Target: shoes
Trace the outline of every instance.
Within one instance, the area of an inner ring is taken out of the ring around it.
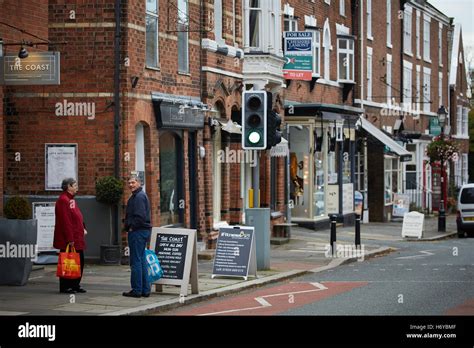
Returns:
[[[85,293],[87,292],[84,288],[80,287],[78,288],[74,288],[73,290],[78,293]]]
[[[129,297],[139,298],[143,295],[137,293],[132,290],[128,292],[123,292],[122,296]]]
[[[60,290],[60,293],[74,294],[77,292],[71,288],[63,290]]]
[[[141,296],[146,298],[150,297],[150,293],[142,293],[142,295]]]

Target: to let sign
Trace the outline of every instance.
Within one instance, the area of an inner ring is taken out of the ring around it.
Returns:
[[[0,84],[5,85],[60,85],[60,52],[31,52],[27,58],[20,59],[16,54],[8,54],[0,58]]]

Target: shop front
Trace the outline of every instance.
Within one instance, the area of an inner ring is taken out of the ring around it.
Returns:
[[[356,154],[355,123],[358,117],[356,113],[350,114],[344,114],[334,109],[329,111],[319,106],[298,105],[287,109],[286,119],[290,158],[289,165],[289,193],[292,222],[314,228],[327,228],[328,216],[335,214],[341,222],[349,222],[353,217],[353,195],[354,191]]]

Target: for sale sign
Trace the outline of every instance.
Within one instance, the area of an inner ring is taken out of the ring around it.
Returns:
[[[312,80],[313,62],[313,32],[285,32],[284,34],[285,64],[283,68],[283,72],[285,79],[294,80]]]

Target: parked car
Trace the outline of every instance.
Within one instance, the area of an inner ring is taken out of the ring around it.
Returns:
[[[460,238],[464,237],[466,233],[472,234],[474,231],[474,184],[466,184],[461,187],[459,192],[458,199],[458,203],[457,220],[456,218],[458,237]]]

